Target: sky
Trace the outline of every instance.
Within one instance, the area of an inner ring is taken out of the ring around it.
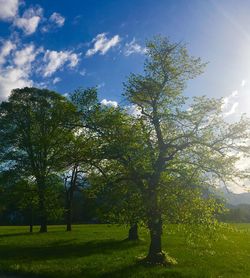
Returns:
[[[201,57],[208,64],[204,74],[194,80],[190,81],[184,93],[189,97],[203,95],[224,99],[223,110],[224,116],[230,120],[238,118],[242,113],[250,114],[250,1],[244,0],[136,0],[131,1],[117,0],[73,0],[69,1],[49,0],[0,0],[0,101],[5,100],[14,88],[28,86],[45,87],[63,94],[68,94],[80,87],[98,86],[100,101],[108,105],[116,105],[124,101],[122,97],[123,85],[130,73],[141,73],[146,53],[145,40],[157,35],[167,36],[171,41],[186,43],[189,51],[192,55]]]

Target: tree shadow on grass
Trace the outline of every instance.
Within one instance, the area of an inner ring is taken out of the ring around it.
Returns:
[[[179,272],[181,271],[179,270],[174,267],[169,267],[150,265],[152,266],[142,265],[141,263],[135,262],[137,263],[120,268],[114,270],[103,274],[99,274],[92,270],[92,273],[91,271],[87,269],[83,272],[86,276],[83,277],[94,278],[98,277],[103,278],[111,278],[109,277],[115,278],[142,277],[151,277],[158,278],[163,277],[182,278],[186,278],[189,276],[185,276]]]
[[[66,278],[71,273],[67,272],[63,273],[50,272],[38,274],[32,273],[26,270],[26,272],[22,269],[16,269],[11,268],[11,265],[21,265],[27,262],[41,263],[39,261],[49,260],[66,259],[82,258],[94,255],[102,255],[113,256],[112,253],[125,252],[133,248],[146,245],[147,243],[143,241],[133,241],[109,239],[103,240],[93,240],[86,242],[79,242],[74,239],[67,239],[65,240],[57,240],[43,246],[1,245],[0,248],[0,277],[9,278],[27,278],[31,277],[38,278],[44,277],[48,278],[57,277]],[[175,267],[169,268],[158,266],[146,266],[138,263],[134,259],[134,263],[122,265],[124,263],[113,265],[104,272],[101,268],[95,267],[92,265],[84,265],[80,273],[73,273],[69,277],[82,278],[94,278],[101,277],[105,278],[114,277],[174,277],[185,277]]]
[[[174,268],[168,268],[161,266],[147,266],[136,263],[132,264],[124,267],[116,269],[112,271],[108,271],[105,273],[100,273],[100,270],[92,268],[86,268],[82,269],[81,273],[74,274],[73,272],[70,277],[74,278],[116,278],[126,278],[131,277],[135,278],[139,277],[170,278],[190,278],[190,276],[184,275]],[[57,273],[47,273],[37,274],[25,272],[17,271],[18,272],[10,271],[6,271],[2,277],[0,271],[0,278],[48,278],[59,277]],[[70,273],[64,274],[60,274],[60,277],[63,278],[69,277],[69,274]]]
[[[46,246],[22,246],[18,245],[14,246],[5,245],[1,245],[0,252],[0,257],[2,262],[12,261],[23,261],[27,260],[31,261],[42,260],[46,259],[47,260],[59,259],[68,258],[66,259],[77,257],[77,258],[89,256],[97,254],[108,254],[112,253],[116,251],[120,251],[135,247],[135,246],[143,243],[137,242],[138,243],[133,243],[110,239],[106,240],[96,240],[85,242],[78,242],[73,239],[67,240],[58,240],[53,242]]]
[[[18,232],[20,233],[12,233],[4,234],[0,234],[0,238],[6,238],[19,236],[32,235],[32,233],[26,232],[20,232],[22,233]],[[0,277],[1,278],[1,275]]]

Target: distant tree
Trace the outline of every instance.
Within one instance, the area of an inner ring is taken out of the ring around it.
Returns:
[[[128,240],[139,240],[138,229],[138,224],[141,223],[145,213],[141,196],[136,185],[132,181],[127,174],[123,173],[121,167],[116,163],[107,163],[107,161],[101,165],[97,165],[100,171],[96,170],[89,174],[88,179],[91,186],[91,190],[98,202],[98,214],[101,220],[111,223],[119,223],[129,225]]]
[[[65,149],[67,156],[66,168],[65,168],[63,173],[65,196],[66,196],[65,205],[66,220],[67,226],[67,231],[72,231],[72,212],[74,196],[74,193],[78,191],[83,191],[89,185],[87,179],[87,174],[90,168],[94,166],[96,159],[98,156],[98,149],[97,142],[92,132],[88,132],[88,130],[81,125],[80,118],[85,116],[78,112],[77,119],[79,120],[75,122],[75,130],[72,139]],[[71,100],[73,104],[77,106],[79,99],[78,100],[79,89],[73,94],[71,96]],[[89,102],[86,99],[85,102]]]
[[[44,89],[30,88],[14,89],[8,100],[0,104],[0,134],[2,163],[5,167],[24,174],[26,176],[34,177],[35,182],[38,190],[38,198],[40,218],[40,232],[47,232],[47,227],[46,192],[47,187],[51,174],[62,169],[65,165],[66,157],[65,158],[64,146],[68,144],[72,138],[72,124],[75,120],[75,108],[66,98],[54,92]]]
[[[98,102],[96,88],[90,88],[86,89],[78,89],[72,96],[72,100],[80,113],[81,117],[81,127],[84,131],[91,135],[91,145],[92,153],[82,157],[90,167],[87,174],[88,180],[98,201],[101,218],[107,221],[125,223],[130,225],[129,239],[138,239],[137,224],[141,219],[143,210],[140,193],[138,195],[138,188],[134,181],[134,173],[129,172],[129,160],[133,157],[140,158],[139,150],[140,142],[139,137],[141,134],[134,131],[138,124],[132,116],[122,109],[115,108],[102,105]],[[125,164],[120,163],[122,160]]]
[[[66,231],[72,231],[72,219],[74,194],[78,191],[82,191],[87,184],[87,180],[84,176],[84,171],[81,167],[81,165],[79,165],[80,161],[78,161],[78,163],[74,163],[71,167],[67,168],[69,169],[63,173],[64,184],[65,200],[65,217],[67,228],[66,226]]]
[[[38,191],[36,186],[33,181],[26,179],[20,179],[20,180],[13,184],[12,185],[9,189],[11,195],[9,199],[10,200],[12,200],[16,202],[19,210],[24,213],[28,213],[29,225],[29,230],[31,234],[33,232],[34,220],[38,207]]]

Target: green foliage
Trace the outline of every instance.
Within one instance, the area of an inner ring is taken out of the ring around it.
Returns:
[[[74,125],[77,121],[77,117],[75,107],[64,97],[54,92],[44,89],[30,88],[14,89],[8,100],[0,104],[0,124],[1,160],[1,167],[12,170],[17,172],[19,176],[32,179],[36,182],[39,204],[39,212],[45,225],[47,216],[45,205],[46,201],[50,196],[45,196],[46,190],[50,190],[48,184],[51,174],[64,168],[67,161],[67,153],[63,147],[67,145],[71,140],[73,135],[72,130]]]
[[[216,218],[217,214],[223,212],[222,206],[213,196],[205,197],[202,192],[203,188],[217,185],[223,182],[232,182],[239,178],[248,177],[247,172],[240,171],[235,165],[242,155],[249,156],[249,147],[247,143],[249,136],[249,120],[242,118],[239,122],[231,124],[224,121],[221,111],[222,100],[208,99],[204,97],[194,98],[192,104],[188,106],[188,100],[182,94],[188,80],[193,78],[202,73],[205,65],[199,58],[195,58],[189,55],[184,45],[180,43],[171,43],[167,38],[157,37],[147,43],[148,50],[143,75],[132,74],[125,85],[124,95],[130,103],[137,106],[141,113],[138,120],[141,124],[144,133],[143,144],[145,154],[141,156],[149,159],[143,159],[144,166],[140,168],[141,178],[143,186],[141,190],[146,209],[149,213],[148,221],[154,233],[161,230],[157,225],[162,217],[167,220],[176,223],[186,223],[196,229],[189,229],[192,233],[207,234],[219,226]]]

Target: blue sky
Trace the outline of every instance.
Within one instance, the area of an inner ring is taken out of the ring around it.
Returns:
[[[119,0],[56,0],[0,0],[0,101],[5,100],[14,88],[28,86],[46,87],[62,94],[69,94],[79,87],[98,86],[100,101],[108,105],[116,105],[123,102],[122,97],[123,83],[131,72],[139,74],[142,70],[146,52],[145,45],[145,39],[149,39],[158,34],[169,37],[174,42],[186,42],[190,53],[195,56],[199,56],[205,61],[209,62],[204,74],[196,79],[189,82],[184,93],[188,96],[194,96],[205,95],[218,98],[223,97],[224,102],[222,108],[225,117],[230,121],[236,119],[244,112],[250,114],[250,0],[136,0],[131,1]],[[241,161],[243,167],[247,162]]]
[[[6,99],[11,89],[28,85],[50,88],[63,94],[71,92],[79,86],[84,87],[98,85],[101,99],[110,100],[120,102],[123,84],[130,72],[141,72],[145,55],[145,39],[160,34],[168,37],[173,41],[185,41],[189,50],[192,55],[199,56],[209,63],[205,72],[202,76],[189,82],[185,94],[189,96],[200,95],[207,95],[211,97],[225,97],[225,116],[232,117],[249,110],[250,66],[250,1],[210,0],[135,0],[131,1],[117,0],[73,0],[69,1],[33,0],[0,0],[0,99]]]

